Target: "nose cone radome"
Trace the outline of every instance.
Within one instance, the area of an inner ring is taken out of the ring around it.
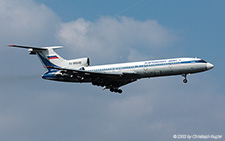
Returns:
[[[207,63],[207,69],[209,70],[215,67],[214,66],[214,65],[210,63]]]

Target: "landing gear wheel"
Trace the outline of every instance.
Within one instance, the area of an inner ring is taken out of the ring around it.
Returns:
[[[182,75],[184,78],[183,82],[186,83],[188,82],[187,78],[187,74],[184,74]]]
[[[120,90],[119,88],[118,93],[121,94],[122,92],[121,88]]]
[[[109,89],[111,90],[109,91],[114,92],[114,89],[112,88]]]
[[[120,93],[121,95],[122,91],[121,89],[110,88],[110,89],[111,92]]]

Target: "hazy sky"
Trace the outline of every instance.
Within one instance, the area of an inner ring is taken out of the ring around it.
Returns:
[[[224,77],[225,67],[224,63],[225,43],[225,0],[172,0],[168,1],[134,0],[113,1],[97,0],[92,1],[84,0],[69,0],[65,1],[53,0],[0,0],[0,62],[1,66],[0,81],[0,136],[3,141],[47,141],[51,140],[58,141],[69,141],[73,140],[80,141],[99,141],[103,140],[112,141],[124,141],[173,140],[173,135],[183,134],[188,135],[225,135],[225,111],[225,84]],[[9,44],[16,44],[38,46],[63,45],[64,48],[56,51],[63,57],[67,59],[72,59],[80,57],[90,57],[91,65],[132,61],[178,57],[199,57],[214,64],[215,68],[209,71],[188,76],[189,83],[183,84],[183,76],[143,79],[123,87],[123,95],[111,93],[107,90],[103,91],[100,87],[96,87],[89,84],[63,83],[44,80],[40,77],[45,71],[36,56],[29,56],[27,50],[6,47]]]

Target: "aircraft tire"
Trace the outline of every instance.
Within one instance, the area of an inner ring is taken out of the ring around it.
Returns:
[[[188,82],[187,79],[184,79],[183,82],[186,83]]]

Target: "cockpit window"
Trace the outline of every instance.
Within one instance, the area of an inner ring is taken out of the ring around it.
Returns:
[[[198,62],[204,63],[208,63],[207,62],[203,60],[199,60]]]

